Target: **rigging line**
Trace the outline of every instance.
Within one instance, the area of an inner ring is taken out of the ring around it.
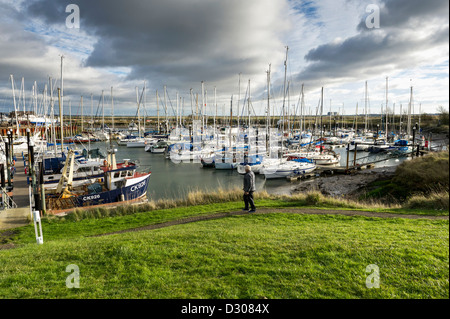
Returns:
[[[173,115],[176,116],[175,113],[176,113],[172,104],[168,91],[166,91],[166,94],[169,101],[169,103],[172,109]]]

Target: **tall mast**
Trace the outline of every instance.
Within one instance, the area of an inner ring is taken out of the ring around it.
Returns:
[[[248,129],[250,129],[250,115],[251,117],[250,104],[251,88],[251,83],[249,78],[248,83],[248,93],[249,91],[248,100]]]
[[[94,122],[93,115],[93,95],[91,92],[91,130],[93,127]]]
[[[229,147],[231,147],[232,139],[232,127],[233,111],[233,96],[231,97],[230,108],[230,119],[229,136]]]
[[[270,135],[270,87],[271,65],[271,64],[269,64],[269,68],[267,72],[266,70],[267,76],[267,106],[266,125],[266,149],[267,155],[271,156],[270,155],[270,139],[269,141]]]
[[[367,80],[365,83],[365,132],[367,132],[368,128],[368,110],[367,106],[368,98],[368,91]]]
[[[176,96],[176,129],[177,133],[179,129],[179,122],[178,118],[179,114],[179,94],[177,91]]]
[[[25,99],[25,92],[24,77],[22,77],[21,82],[21,92],[22,90],[21,94],[23,107],[23,116],[26,117]]]
[[[81,103],[80,101],[81,107],[81,132],[85,131],[84,130],[83,115],[83,96],[81,96]]]
[[[17,134],[18,136],[20,132],[19,128],[18,117],[18,112],[17,108],[15,95],[14,80],[12,73],[10,76],[11,82],[12,87],[13,99],[15,114],[16,124],[17,130]]]
[[[214,122],[213,126],[214,124],[214,128],[213,135],[214,133],[214,138],[218,138],[216,136],[216,125],[217,109],[217,96],[216,87],[214,87],[214,102],[215,110],[214,121],[212,122]]]
[[[411,135],[411,111],[413,103],[413,88],[411,85],[410,90],[410,99],[408,109],[407,130],[408,140]],[[414,141],[413,142],[414,144]]]
[[[302,84],[301,93],[301,110],[300,127],[300,134],[302,134],[304,129],[304,84]]]
[[[202,131],[201,140],[202,142],[204,138],[203,134],[205,125],[204,120],[204,105],[205,101],[204,92],[204,83],[205,82],[201,81],[201,97],[202,103],[201,107],[202,119]]]
[[[386,77],[386,97],[385,114],[385,136],[387,142],[388,136],[388,77]]]
[[[145,137],[146,125],[145,127],[146,121],[146,116],[145,118],[146,110],[146,81],[144,81],[143,96],[143,129],[144,135]]]
[[[140,110],[139,95],[138,88],[136,85],[136,91],[137,105],[137,109],[138,125],[138,136],[140,139],[141,135],[140,118]]]
[[[267,121],[266,119],[267,134],[269,133],[269,129],[271,125],[270,120],[270,86],[271,68],[271,64],[269,64],[269,69],[267,72]]]
[[[37,101],[37,83],[35,80],[34,85],[34,89],[33,93],[34,101],[34,112],[35,116],[37,116],[38,110],[37,111],[37,106],[38,102]]]
[[[238,84],[238,97],[237,114],[237,126],[239,132],[240,111],[239,108],[240,104],[241,92],[241,73],[239,73]]]
[[[112,125],[112,129],[114,132],[114,104],[113,91],[113,87],[111,87],[111,105]]]
[[[60,140],[61,148],[61,155],[63,154],[64,150],[63,142],[64,138],[63,129],[63,120],[62,103],[61,90],[62,89],[58,88],[58,95],[59,107],[60,117],[61,137],[61,142]]]
[[[104,92],[102,89],[102,97],[101,95],[102,101],[102,132],[104,132],[105,123],[104,118]]]
[[[55,124],[56,126],[54,106],[53,89],[53,82],[51,76],[49,79],[50,84],[50,88],[51,100],[50,99],[51,105],[51,112],[52,130],[52,136],[54,147],[54,155],[56,158],[57,153],[56,136],[56,129]]]
[[[158,134],[160,134],[160,121],[159,104],[159,97],[157,89],[156,91],[156,95],[157,111],[157,124]]]
[[[72,123],[71,108],[71,100],[69,100],[69,121],[70,131],[70,135],[73,136],[72,127]]]
[[[167,105],[166,97],[167,95],[167,90],[165,85],[164,88],[164,104],[165,114],[166,128],[166,132],[164,133],[168,134],[168,122]]]
[[[60,74],[61,88],[60,92],[61,96],[60,100],[60,109],[61,115],[60,113],[61,123],[61,148],[63,145],[63,121],[62,123],[64,108],[64,86],[63,69],[63,65],[64,55],[61,55],[61,61]]]
[[[322,140],[323,134],[323,126],[322,120],[324,97],[324,89],[322,86],[321,93],[321,99],[320,116],[320,134]],[[322,154],[322,147],[320,147],[320,151]]]
[[[193,90],[191,87],[190,91],[190,95],[191,109],[191,116],[193,122],[194,120],[194,116],[193,101]]]
[[[287,45],[286,47],[286,58],[284,62],[285,69],[284,80],[283,96],[282,113],[282,126],[281,145],[281,154],[280,161],[282,158],[283,152],[283,148],[285,125],[285,109],[286,91],[287,71],[287,67],[288,51],[289,49]]]
[[[285,106],[286,94],[287,86],[286,88],[287,74],[287,67],[288,51],[289,49],[287,45],[286,47],[286,58],[284,62],[285,69],[284,76],[283,98],[282,111],[282,143],[283,145],[283,140],[285,128]]]

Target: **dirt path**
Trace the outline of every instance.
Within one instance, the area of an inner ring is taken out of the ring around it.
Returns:
[[[397,214],[362,211],[331,210],[300,209],[288,208],[262,208],[257,210],[256,214],[279,213],[304,214],[319,215],[334,215],[357,216],[384,218],[395,218],[418,219],[445,220],[449,220],[449,216],[434,216]],[[172,221],[135,228],[92,236],[93,237],[99,237],[124,233],[158,229],[178,225],[185,224],[207,220],[213,220],[233,216],[247,215],[250,213],[243,211],[237,211],[235,212],[219,213],[208,215],[190,217]]]

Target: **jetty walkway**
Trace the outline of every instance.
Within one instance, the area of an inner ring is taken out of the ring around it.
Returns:
[[[24,163],[21,157],[18,157],[18,161],[15,162],[16,171],[12,179],[14,188],[9,194],[9,195],[17,205],[17,208],[8,209],[4,210],[0,210],[0,231],[19,227],[24,226],[29,224],[31,219],[30,212],[29,192],[29,188],[27,182],[27,175],[25,174],[25,170]]]

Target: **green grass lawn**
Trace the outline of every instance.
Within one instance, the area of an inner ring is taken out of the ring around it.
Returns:
[[[90,218],[85,218],[80,220],[75,217],[71,216],[63,218],[43,218],[42,222],[45,242],[56,240],[90,236],[113,232],[176,220],[189,217],[240,210],[243,206],[242,202],[230,202],[228,203],[220,203],[165,209],[114,217],[100,217],[93,213]],[[348,207],[337,207],[338,202],[324,203],[325,204],[316,203],[316,206],[309,206],[307,202],[294,200],[294,201],[279,199],[262,199],[257,201],[258,207],[275,208],[308,208],[319,209],[348,210]],[[377,212],[397,214],[408,214],[438,216],[448,216],[449,211],[437,211],[433,210],[427,211],[415,209],[391,208],[352,208],[352,210],[370,211]],[[31,243],[35,243],[35,232],[33,224],[16,230],[16,234],[9,241],[19,245]]]
[[[323,215],[305,215],[276,213],[236,216],[169,227],[155,230],[121,234],[95,238],[84,236],[145,225],[193,215],[240,208],[241,203],[222,204],[172,209],[112,218],[82,220],[78,222],[50,222],[44,225],[44,245],[38,246],[30,234],[32,227],[25,227],[15,240],[21,244],[19,248],[0,251],[0,297],[11,298],[249,298],[449,298],[449,232],[448,221],[388,219]],[[380,289],[367,289],[365,267],[374,263],[380,268]],[[80,267],[80,289],[68,289],[65,284],[67,276],[66,267],[74,263]]]

